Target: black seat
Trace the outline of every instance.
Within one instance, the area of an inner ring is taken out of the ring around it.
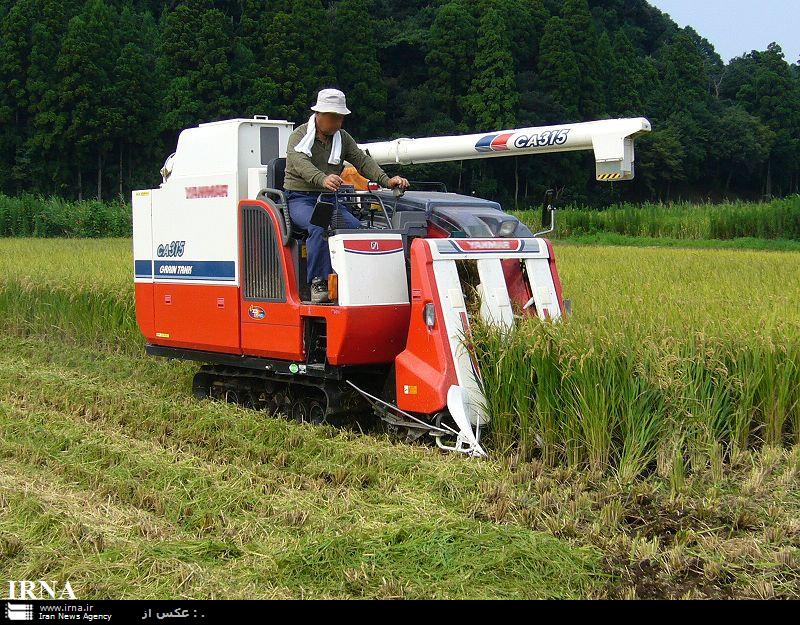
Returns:
[[[286,158],[275,158],[267,164],[267,187],[277,190],[284,191],[284,185],[286,162]]]
[[[306,281],[306,266],[307,262],[303,250],[303,243],[308,236],[308,232],[296,226],[291,220],[285,193],[284,185],[286,162],[286,158],[276,158],[267,163],[267,173],[266,177],[267,187],[259,192],[257,200],[267,198],[277,210],[279,216],[278,220],[281,225],[283,244],[290,248],[296,272],[298,290],[302,301],[310,301],[310,291]]]
[[[308,232],[296,226],[291,220],[285,195],[284,186],[286,158],[276,158],[267,163],[267,188],[260,191],[257,199],[267,198],[275,205],[285,226],[282,230],[284,245],[289,245],[292,239],[299,240],[306,240]]]

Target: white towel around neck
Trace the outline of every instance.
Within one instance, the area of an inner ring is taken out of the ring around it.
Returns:
[[[309,119],[305,136],[295,147],[295,151],[303,153],[311,158],[313,145],[316,135],[315,113]],[[337,165],[341,163],[341,154],[342,146],[341,131],[337,131],[333,136],[333,142],[330,156],[328,160],[329,164]]]

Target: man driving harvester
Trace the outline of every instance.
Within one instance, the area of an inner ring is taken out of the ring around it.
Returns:
[[[310,233],[306,242],[308,256],[307,269],[307,279],[311,287],[311,298],[313,303],[329,302],[327,280],[332,269],[325,229],[309,223],[320,192],[336,192],[343,183],[342,175],[345,160],[355,167],[361,175],[385,187],[392,188],[409,186],[408,180],[399,176],[390,178],[371,157],[358,147],[351,135],[341,128],[344,117],[352,112],[346,108],[345,94],[337,89],[324,89],[319,92],[316,105],[310,108],[314,112],[307,123],[300,126],[290,135],[288,143],[284,187],[291,219],[296,225]],[[340,217],[348,228],[358,228],[362,225],[348,210],[340,210]]]

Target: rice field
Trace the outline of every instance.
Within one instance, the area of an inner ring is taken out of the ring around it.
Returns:
[[[744,238],[763,240],[800,240],[800,194],[761,203],[744,202],[704,203],[677,202],[668,204],[648,202],[641,204],[625,203],[611,206],[602,210],[593,210],[578,206],[563,207],[558,213],[557,237],[566,238],[604,233],[633,237],[666,238],[685,240],[734,240]],[[539,213],[535,211],[523,211],[521,219],[534,224],[539,223]]]
[[[566,293],[574,301],[574,317],[559,326],[529,323],[506,335],[484,330],[478,343],[490,411],[494,416],[494,443],[500,448],[516,450],[526,458],[541,457],[550,464],[563,463],[597,471],[615,470],[623,480],[657,469],[667,474],[684,472],[687,465],[718,465],[737,453],[763,444],[781,446],[800,442],[800,254],[784,253],[561,247],[559,251]]]
[[[557,231],[554,236],[562,239],[589,240],[596,238],[602,243],[630,244],[625,240],[643,238],[651,242],[668,239],[697,242],[706,245],[725,243],[738,247],[785,248],[796,250],[800,247],[800,194],[768,202],[672,203],[616,204],[600,210],[582,206],[559,206]],[[77,237],[90,238],[131,236],[131,206],[125,201],[102,202],[94,200],[72,202],[56,197],[45,197],[28,194],[11,198],[0,193],[0,237]],[[540,211],[535,207],[516,214],[536,230],[540,224]]]
[[[144,357],[133,311],[129,239],[68,240],[4,239],[0,245],[0,561],[12,579],[69,578],[79,598],[454,597],[800,597],[800,467],[798,377],[800,326],[800,253],[557,245],[559,269],[574,315],[558,328],[529,323],[508,337],[485,332],[478,339],[493,424],[489,461],[470,461],[421,445],[396,445],[376,435],[299,424],[228,405],[193,401],[189,389],[195,365]]]

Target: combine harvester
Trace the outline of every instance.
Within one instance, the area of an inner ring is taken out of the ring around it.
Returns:
[[[489,424],[476,361],[469,347],[470,317],[477,314],[487,323],[508,326],[521,314],[557,321],[565,311],[552,245],[491,201],[447,192],[409,191],[402,195],[370,184],[366,190],[321,194],[314,220],[324,226],[335,223],[335,207],[342,201],[362,220],[362,230],[328,229],[334,275],[328,280],[333,304],[311,304],[306,280],[305,235],[291,224],[282,185],[287,143],[294,124],[259,116],[204,124],[181,132],[176,152],[166,160],[161,188],[133,192],[133,237],[137,321],[151,355],[205,362],[194,379],[195,396],[226,398],[316,423],[369,407],[393,429],[413,438],[429,433],[441,448],[478,456],[486,455],[479,442],[481,429]],[[600,121],[469,135],[396,140],[361,145],[379,164],[408,164],[584,150],[594,150],[597,181],[631,180],[634,175],[634,139],[651,129],[645,118]]]

